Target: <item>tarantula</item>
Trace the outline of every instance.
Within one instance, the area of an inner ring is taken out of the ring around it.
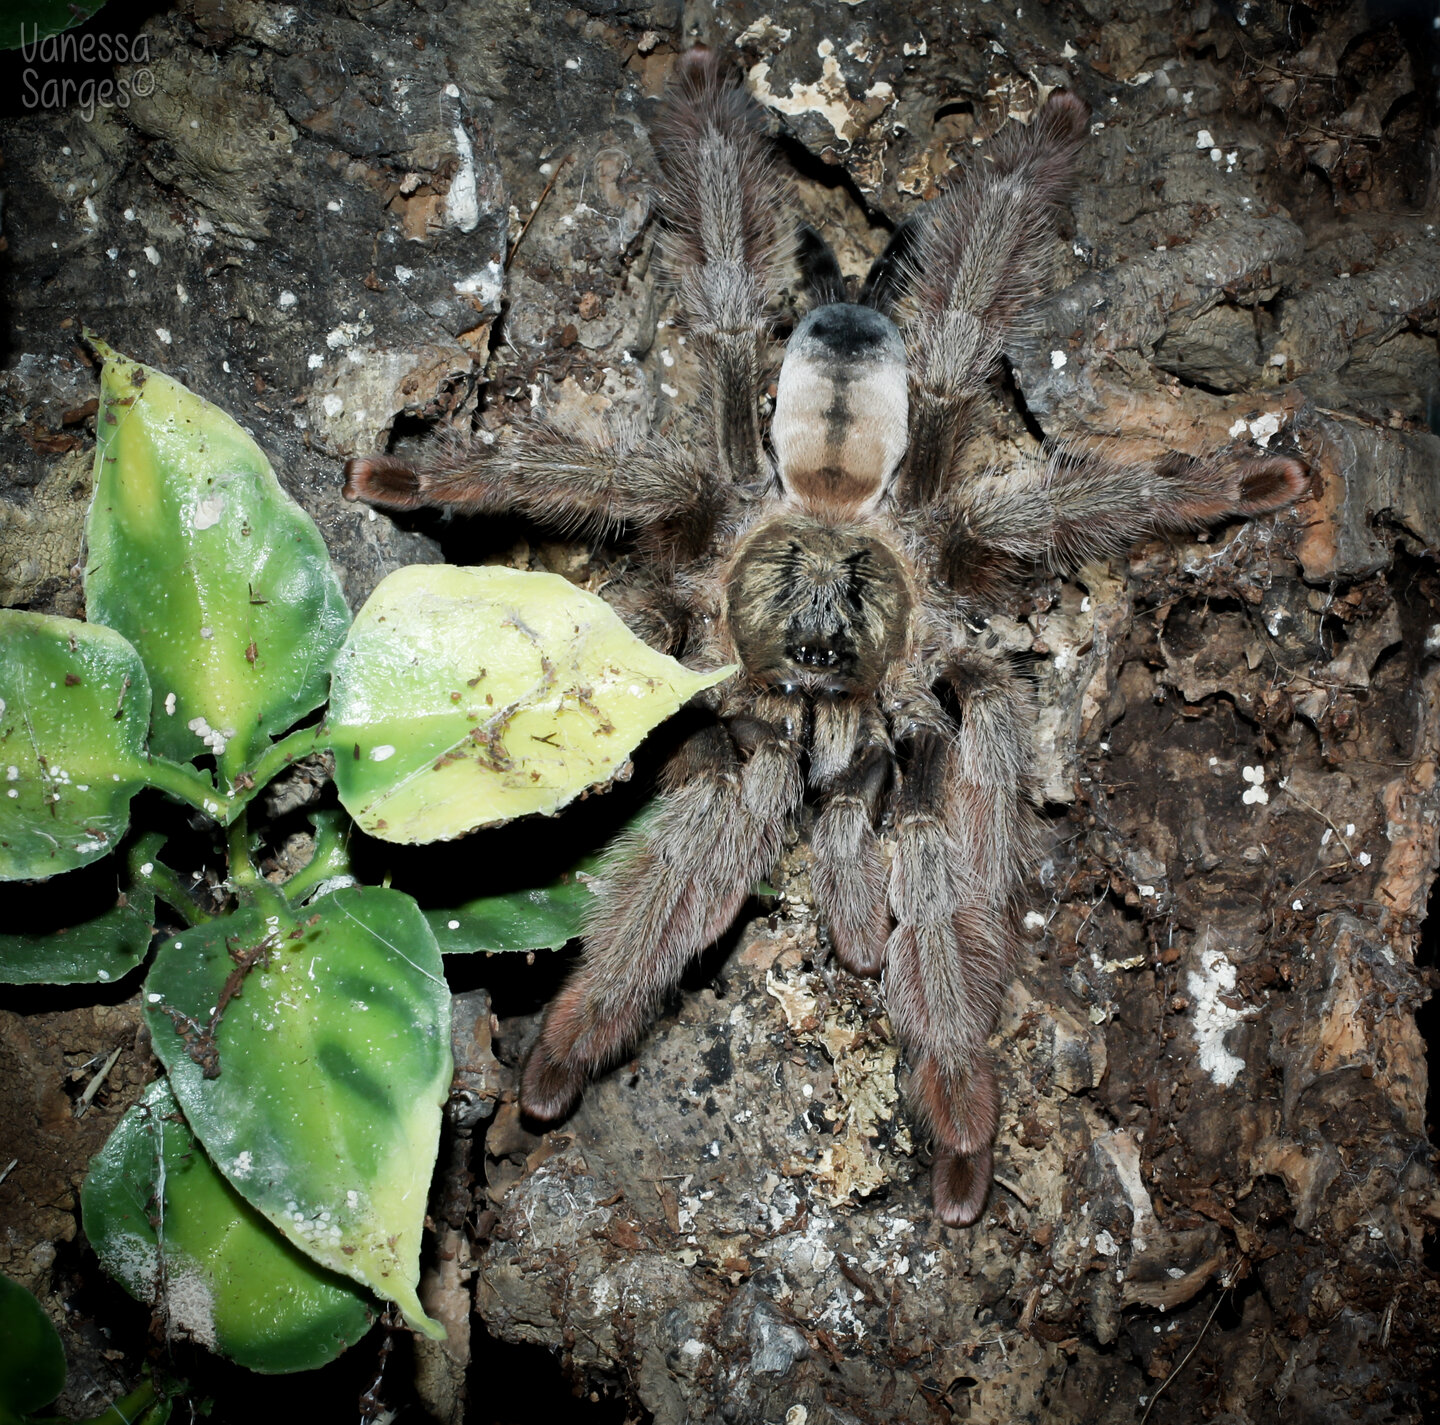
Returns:
[[[955,474],[970,415],[1027,308],[1044,290],[1054,210],[1067,192],[1090,112],[1076,95],[1053,92],[1028,127],[1008,126],[895,234],[852,303],[837,261],[818,234],[787,219],[788,177],[733,66],[699,47],[682,55],[653,130],[664,244],[706,378],[707,406],[685,437],[583,439],[537,421],[491,446],[453,433],[432,441],[415,461],[371,455],[347,462],[345,496],[400,511],[429,505],[482,514],[513,511],[576,531],[629,533],[638,570],[611,594],[640,636],[699,667],[738,663],[740,671],[708,696],[714,720],[686,740],[666,768],[656,815],[623,851],[589,921],[581,963],[549,1007],[523,1073],[521,1106],[539,1120],[556,1120],[572,1109],[586,1080],[634,1044],[691,961],[729,928],[757,881],[771,872],[807,799],[814,805],[811,887],[837,960],[858,975],[878,976],[910,1072],[910,1100],[932,1138],[934,1210],[952,1226],[974,1222],[988,1192],[1000,1100],[987,1045],[1015,956],[1017,893],[1037,847],[1031,792],[1030,695],[1005,658],[977,643],[971,631],[1016,575],[1121,552],[1140,535],[1279,509],[1304,491],[1307,467],[1291,457],[1168,458],[1151,464],[1113,464],[1084,453],[1057,454],[979,478]],[[759,402],[771,308],[797,259],[811,303],[786,344],[766,446]]]

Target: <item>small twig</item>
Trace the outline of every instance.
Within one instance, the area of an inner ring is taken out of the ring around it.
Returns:
[[[83,1117],[91,1102],[120,1056],[122,1049],[118,1046],[110,1054],[100,1069],[92,1078],[75,1106],[74,1116],[78,1119]]]
[[[1292,798],[1304,808],[1326,822],[1353,863],[1356,858],[1339,826],[1332,820],[1328,814],[1311,804],[1291,789],[1288,785],[1278,783],[1278,788]]]
[[[999,1186],[1003,1188],[1016,1198],[1027,1211],[1034,1209],[1034,1202],[1022,1189],[1013,1182],[997,1174],[992,1174],[993,1181]]]
[[[1396,1305],[1399,1297],[1395,1296],[1390,1301],[1383,1316],[1380,1343],[1380,1349],[1385,1350],[1388,1345]]]
[[[1176,1366],[1159,1385],[1148,1401],[1137,1425],[1144,1425],[1160,1395],[1170,1383],[1178,1377],[1198,1348],[1220,1308],[1239,1276],[1240,1264],[1237,1264],[1222,1282],[1222,1289],[1205,1323],[1195,1341]]]
[[[509,270],[516,254],[544,202],[552,190],[564,165],[569,161],[570,154],[566,153],[556,164],[552,174],[514,241],[510,246],[504,262],[504,271]]]
[[[9,1174],[18,1164],[18,1157],[11,1159],[9,1163],[0,1172],[0,1183],[2,1183]]]

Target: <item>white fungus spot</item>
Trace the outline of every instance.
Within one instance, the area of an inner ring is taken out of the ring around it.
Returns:
[[[1283,423],[1284,417],[1280,412],[1268,412],[1248,424],[1251,436],[1263,447],[1268,445],[1269,440],[1278,433]]]
[[[1187,987],[1194,1002],[1192,1022],[1201,1065],[1214,1081],[1225,1088],[1231,1086],[1245,1066],[1245,1061],[1227,1050],[1223,1041],[1226,1033],[1255,1010],[1236,1010],[1221,999],[1221,994],[1232,994],[1236,984],[1236,969],[1222,950],[1213,948],[1201,953],[1201,973],[1187,972]]]
[[[339,416],[344,410],[344,399],[334,393],[325,395],[322,402],[322,409],[327,418],[333,419]]]
[[[225,498],[223,494],[216,492],[204,497],[197,502],[193,518],[193,528],[198,531],[210,528],[219,522],[223,515],[225,506]]]

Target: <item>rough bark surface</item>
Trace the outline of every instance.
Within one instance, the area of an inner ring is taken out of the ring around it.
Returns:
[[[878,989],[829,967],[808,903],[803,839],[781,869],[779,892],[563,1128],[538,1138],[517,1117],[513,1073],[534,1026],[506,977],[492,1058],[487,1013],[467,1013],[463,1054],[482,1106],[457,1121],[431,1290],[463,1335],[465,1291],[494,1338],[550,1346],[580,1382],[607,1380],[657,1421],[1065,1421],[1406,1422],[1432,1407],[1440,1290],[1424,1256],[1440,1207],[1427,1123],[1425,916],[1440,849],[1440,458],[1436,304],[1440,296],[1431,31],[1356,5],[1146,0],[680,4],[577,0],[317,0],[305,7],[184,0],[144,19],[153,87],[122,109],[17,113],[4,127],[7,349],[0,373],[0,597],[9,604],[75,614],[96,385],[79,327],[169,371],[249,425],[329,541],[355,605],[391,567],[441,557],[436,526],[404,528],[339,501],[339,461],[450,418],[499,426],[536,406],[559,419],[651,417],[696,394],[683,328],[650,260],[646,117],[679,48],[730,41],[802,171],[801,204],[856,272],[974,140],[1066,85],[1091,100],[1096,122],[1047,301],[971,447],[982,465],[1044,437],[1199,452],[1239,441],[1298,447],[1316,470],[1311,498],[1277,518],[1138,548],[1129,560],[1044,582],[993,625],[1034,671],[1051,848],[1033,880],[1030,943],[997,1038],[1004,1106],[990,1207],[973,1230],[936,1227]],[[133,1003],[66,1011],[20,997],[0,1019],[0,1168],[0,1267],[38,1290],[58,1317],[70,1288],[53,1246],[76,1237],[75,1190],[86,1161],[149,1072]],[[463,1418],[465,1346],[420,1360],[421,1389],[445,1419]],[[512,525],[492,552],[603,583],[586,551],[514,540]],[[60,1098],[66,1079],[123,1041],[128,1051],[78,1125]],[[486,1378],[471,1372],[469,1418],[486,1420]]]

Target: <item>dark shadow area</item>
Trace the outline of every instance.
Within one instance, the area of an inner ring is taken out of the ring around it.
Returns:
[[[628,1406],[623,1392],[614,1381],[572,1370],[548,1350],[536,1345],[506,1343],[492,1338],[477,1318],[473,1318],[467,1418],[474,1425],[533,1425],[537,1422],[575,1422],[579,1425],[648,1425],[652,1418],[643,1408]]]

